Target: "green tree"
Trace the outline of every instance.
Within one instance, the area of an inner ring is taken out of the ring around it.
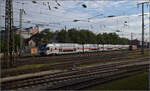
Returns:
[[[40,35],[38,35],[41,43],[44,43],[51,42],[53,38],[53,33],[49,31],[51,30],[49,29],[44,29],[43,31],[38,34]]]
[[[72,43],[87,44],[98,44],[96,43],[101,44],[129,44],[129,40],[126,38],[120,38],[119,35],[118,35],[115,33],[106,33],[100,34],[102,33],[97,34],[97,35],[92,32],[92,31],[85,29],[78,30],[74,28],[71,28],[73,29],[69,29],[68,31],[65,30],[57,31],[57,36],[56,40],[59,42],[64,43]]]
[[[57,38],[55,39],[59,42],[64,43],[71,43],[72,42],[69,36],[67,31],[63,29],[61,31],[57,33]]]
[[[125,38],[120,38],[119,35],[118,35],[115,33],[106,33],[100,34],[100,32],[97,36],[97,39],[98,43],[103,44],[129,44],[130,40],[129,42],[129,39]]]
[[[77,29],[73,28],[68,30],[68,35],[70,39],[73,43],[79,43],[80,41],[79,31]]]
[[[0,52],[3,52],[4,50],[4,36],[2,34],[0,37],[0,49],[1,51]]]
[[[22,40],[24,44],[24,39],[22,37],[21,38],[19,34],[14,34],[14,49],[16,53],[17,51],[20,46],[20,40]],[[4,52],[4,50],[6,46],[5,47],[6,40],[5,42],[5,37],[6,36],[2,35],[0,37],[0,44],[1,52]],[[23,46],[23,45],[22,44],[22,46]]]

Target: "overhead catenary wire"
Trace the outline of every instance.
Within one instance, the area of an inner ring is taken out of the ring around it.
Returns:
[[[37,14],[38,14],[42,15],[40,16],[43,17],[43,20],[47,18],[49,18],[50,15],[53,16],[57,17],[55,16],[57,15],[53,15],[53,13],[51,13],[52,10],[47,13],[45,12],[39,12],[35,13],[37,11],[32,10],[30,11],[34,13],[32,13],[31,14],[28,10],[27,15],[24,16],[29,16],[33,18],[35,18],[33,17]],[[68,23],[66,22],[71,23],[73,22],[71,20],[73,20],[73,18],[64,17],[64,20],[67,19],[69,20],[67,21],[68,20],[64,21],[58,21],[61,23]],[[44,26],[45,25],[49,23],[45,22],[46,23],[42,22],[41,21],[41,20],[37,20],[32,22],[43,23]],[[45,8],[40,8],[41,11],[45,11]],[[92,25],[90,24],[94,25],[94,23],[93,22],[89,22],[89,25]],[[37,5],[43,5],[43,3],[37,3]],[[23,2],[26,4],[24,4],[24,6],[28,5],[26,3],[27,3],[29,2]],[[88,17],[86,18],[84,19],[86,19],[90,18]],[[102,17],[97,17],[100,18],[104,18]],[[63,7],[62,4],[61,7]],[[59,17],[60,17],[62,16],[57,16]],[[94,20],[96,18],[95,16]],[[109,26],[106,24],[105,24],[105,25]],[[115,20],[114,17],[113,19]],[[72,25],[75,26],[77,25]],[[107,32],[106,28],[105,29]],[[55,10],[54,8],[53,10]],[[50,18],[49,20],[51,20]],[[26,26],[25,24],[24,26]],[[58,24],[57,26],[59,26]],[[47,6],[46,5],[46,7],[47,7]],[[48,11],[48,8],[47,9]],[[57,12],[57,11],[56,10],[56,12]],[[94,16],[93,15],[93,17],[94,17]],[[110,19],[111,21],[111,18]],[[100,20],[100,22],[101,22],[101,21]],[[26,22],[26,24],[27,24],[27,23]],[[74,24],[75,23],[73,23],[73,24]],[[28,25],[29,25],[29,24],[28,23]],[[69,26],[69,25],[68,24],[68,26]],[[70,24],[70,26],[71,26],[71,25]],[[119,26],[118,25],[118,27],[119,27]]]

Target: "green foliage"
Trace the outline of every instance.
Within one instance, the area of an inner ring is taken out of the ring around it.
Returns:
[[[51,30],[49,29],[44,29],[40,34],[39,32],[39,36],[38,36],[41,43],[44,43],[51,42],[53,37],[53,33],[49,31]]]
[[[62,30],[58,32],[57,31],[57,36],[56,40],[59,42],[64,43],[75,43],[86,44],[84,43],[93,44],[98,44],[96,43],[103,44],[129,44],[130,41],[126,38],[121,38],[115,33],[106,33],[100,34],[100,33],[97,35],[92,32],[88,30],[83,29],[79,30],[78,30],[74,28],[70,29],[68,31],[64,30]]]
[[[0,38],[0,52],[3,52],[4,50],[4,36],[1,35]]]
[[[53,37],[53,33],[49,31],[51,30],[49,29],[44,29],[43,31],[39,33],[32,36],[31,38],[36,41],[34,42],[37,42],[37,45],[41,43],[46,43],[51,42]],[[19,34],[15,34],[14,37],[15,41],[14,45],[15,49],[15,51],[19,50],[20,46],[20,40],[22,40],[22,48],[23,48],[25,44],[24,45],[25,42],[23,38],[21,38]],[[4,39],[4,35],[2,36],[1,34],[0,39],[1,37],[0,41],[1,39],[0,46],[2,53],[4,50],[4,46],[5,48],[4,44],[6,43]]]
[[[64,43],[71,43],[72,42],[69,36],[69,34],[66,30],[62,29],[61,31],[57,33],[57,38],[55,39],[59,42]]]
[[[134,76],[129,77],[115,81],[101,85],[93,86],[95,87],[88,88],[88,90],[148,90],[148,85],[149,87],[148,82],[148,74],[146,71],[145,73],[139,74],[138,74]]]
[[[115,33],[102,33],[104,34],[99,34],[97,35],[97,39],[98,43],[103,44],[129,44],[130,41],[126,38],[121,38]]]
[[[71,29],[67,30],[69,31],[63,30],[61,30],[61,31],[57,33],[57,40],[58,42],[67,43],[78,43],[82,44],[87,43],[92,43],[90,44],[94,43],[93,44],[97,42],[96,37],[96,35],[92,32],[88,30],[82,30],[78,31],[77,29],[73,28]]]
[[[14,34],[14,47],[15,53],[17,51],[20,46],[20,40],[22,40],[24,44],[24,42],[23,38],[21,38],[19,34]],[[0,37],[0,46],[1,52],[4,52],[5,48],[5,42],[6,44],[5,37],[6,36],[2,35]]]
[[[36,43],[38,45],[43,43],[47,43],[52,42],[53,36],[54,35],[51,31],[50,33],[50,29],[44,29],[43,31],[32,36],[31,39],[33,39]]]
[[[80,35],[81,43],[86,44],[84,43],[92,44],[96,44],[97,43],[97,39],[95,34],[92,32],[88,30],[80,30]]]
[[[97,35],[92,32],[92,31],[85,29],[78,30],[74,28],[67,30],[65,30],[63,29],[59,31],[53,32],[50,31],[50,29],[45,29],[41,32],[37,34],[32,36],[31,38],[35,41],[37,45],[39,45],[43,43],[51,43],[53,41],[54,37],[55,36],[56,36],[55,40],[60,43],[71,43],[88,44],[98,44],[96,43],[101,44],[128,44],[130,43],[129,39],[125,38],[121,38],[115,33],[106,33],[100,34],[102,33],[97,34]],[[20,46],[20,36],[16,34],[15,37],[15,47],[16,47],[15,49]],[[0,46],[3,51],[4,48],[4,39],[2,35],[1,38]]]
[[[81,42],[80,41],[79,31],[78,31],[74,28],[68,30],[68,36],[71,38],[69,39],[73,41],[71,42],[77,43]]]

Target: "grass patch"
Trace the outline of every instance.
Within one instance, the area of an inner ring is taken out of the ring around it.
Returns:
[[[3,72],[10,72],[23,70],[28,69],[35,69],[43,67],[47,67],[53,65],[65,63],[66,62],[50,62],[46,64],[34,64],[21,66],[14,68],[4,69],[0,71]]]
[[[26,69],[39,68],[45,65],[46,64],[33,64],[31,65],[26,65],[14,68],[7,69],[1,70],[1,72],[14,71]]]
[[[148,58],[149,57],[148,53],[149,55],[149,51],[147,50],[146,50],[144,55],[141,55],[140,52],[134,51],[127,51],[127,57],[126,55],[124,59],[124,57],[120,58],[113,58],[115,59],[112,58],[108,61],[99,61],[91,63],[92,62],[88,63],[77,65],[77,67],[85,67],[88,66],[86,67],[90,66],[94,65],[92,66],[99,64],[103,64],[107,62],[112,62],[116,61],[114,62],[121,61],[128,61],[129,59],[142,58]],[[5,72],[3,73],[8,72],[21,71],[25,69],[36,69],[44,67],[48,67],[52,65],[65,63],[66,62],[58,61],[59,60],[55,61],[54,63],[54,61],[46,63],[36,64],[37,63],[33,64],[26,65],[15,67],[17,68],[2,69],[1,72]],[[61,69],[67,69],[68,67],[67,65],[66,67],[63,68],[62,66]],[[37,56],[39,55],[34,55]],[[58,69],[60,69],[59,67]],[[126,54],[126,51],[125,52]]]
[[[82,64],[77,67],[83,67],[94,66],[100,64],[108,63],[111,62],[115,62],[128,61],[133,59],[134,60],[141,58],[146,59],[146,58],[150,58],[150,55],[149,57],[148,53],[146,53],[143,55],[142,56],[139,52],[138,54],[133,54],[135,55],[131,54],[131,56],[129,53],[127,57],[116,58],[112,58],[108,61],[99,61],[91,63]]]
[[[106,84],[100,85],[98,85],[94,87],[88,88],[88,90],[148,90],[148,86],[149,88],[148,83],[148,72],[146,72],[142,74],[137,74],[137,75],[126,78],[119,80],[111,82]]]

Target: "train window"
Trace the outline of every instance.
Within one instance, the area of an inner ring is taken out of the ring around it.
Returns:
[[[46,50],[49,50],[49,47],[47,47]]]

